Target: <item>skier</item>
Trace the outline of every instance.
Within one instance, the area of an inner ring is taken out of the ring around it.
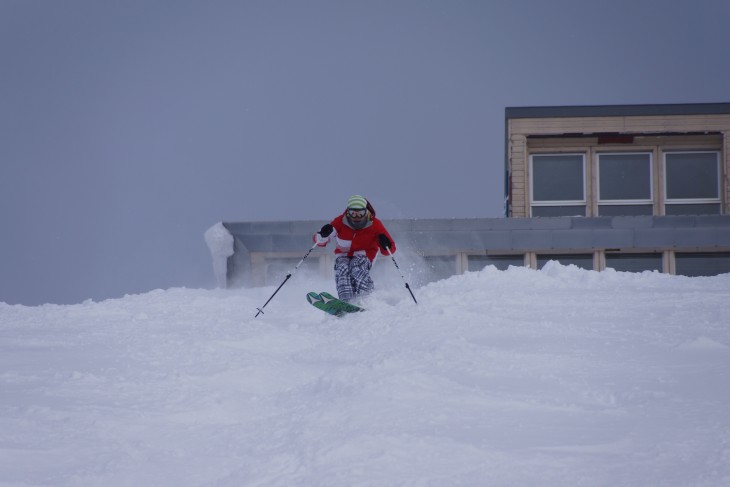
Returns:
[[[396,247],[391,237],[381,221],[375,215],[375,211],[372,206],[363,196],[355,195],[349,198],[345,212],[333,219],[330,223],[323,225],[319,232],[314,234],[314,241],[321,247],[325,247],[333,237],[336,242],[335,254],[336,258],[334,267],[337,292],[340,300],[349,302],[355,298],[365,296],[374,290],[374,284],[370,275],[372,263],[379,251],[385,255],[395,252]]]

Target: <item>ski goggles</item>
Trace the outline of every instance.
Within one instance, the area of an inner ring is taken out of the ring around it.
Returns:
[[[367,209],[347,209],[347,214],[349,217],[357,219],[365,217],[367,213]]]

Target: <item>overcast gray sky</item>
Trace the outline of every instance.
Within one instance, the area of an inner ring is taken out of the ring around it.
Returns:
[[[504,107],[513,106],[730,102],[730,2],[726,0],[667,1],[617,0],[534,1],[395,0],[375,1],[0,0],[0,301],[15,304],[72,303],[176,286],[213,287],[215,282],[203,232],[218,221],[331,219],[355,192],[369,197],[382,218],[498,217],[503,215]]]

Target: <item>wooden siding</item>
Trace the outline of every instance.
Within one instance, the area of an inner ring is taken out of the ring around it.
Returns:
[[[722,132],[730,129],[730,115],[701,115],[660,117],[656,116],[638,117],[590,117],[582,118],[576,117],[554,118],[514,119],[510,120],[510,135],[553,135],[577,133],[583,134],[598,133],[626,133],[643,134],[673,132],[677,133],[688,132]]]
[[[510,174],[511,216],[526,217],[529,215],[528,197],[527,191],[528,187],[528,178],[527,143],[527,139],[523,134],[510,137],[509,157],[510,163]]]

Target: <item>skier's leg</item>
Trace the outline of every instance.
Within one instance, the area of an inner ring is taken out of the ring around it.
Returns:
[[[363,296],[371,293],[374,289],[374,284],[370,275],[371,263],[367,257],[363,255],[355,255],[350,262],[350,273],[352,277],[352,282],[354,295],[359,296]]]
[[[339,299],[343,301],[348,301],[353,297],[354,293],[350,268],[350,258],[346,256],[340,256],[336,258],[334,267],[335,273],[336,286]]]

